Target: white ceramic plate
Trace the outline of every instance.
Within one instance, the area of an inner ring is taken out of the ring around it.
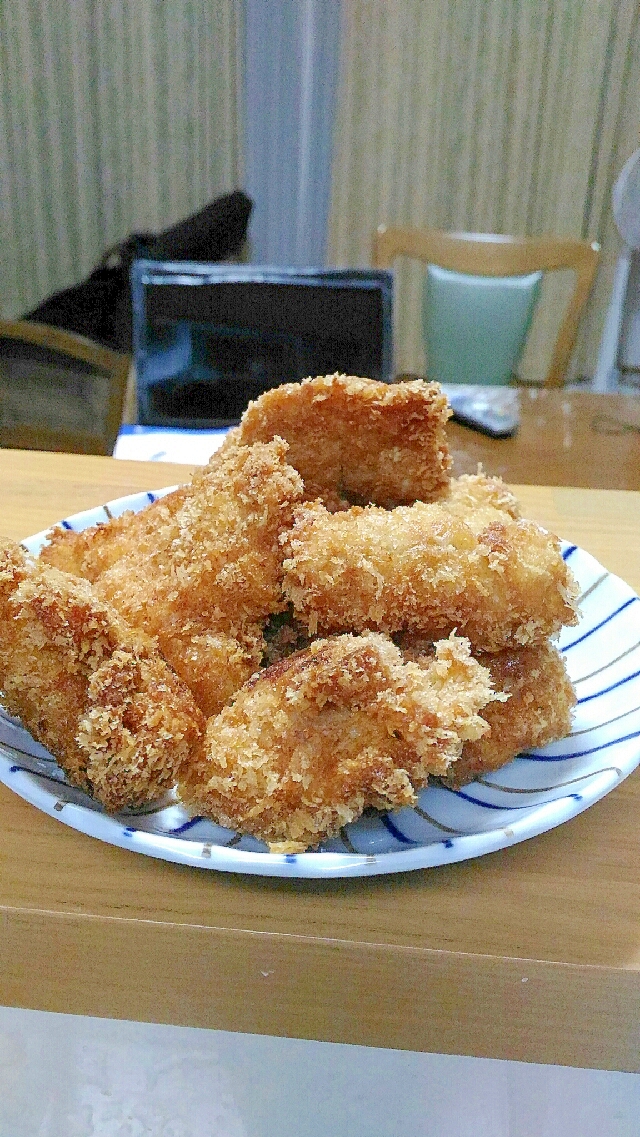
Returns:
[[[135,852],[203,868],[282,877],[343,877],[373,875],[429,867],[476,857],[531,838],[572,818],[609,792],[640,763],[640,600],[624,582],[607,572],[593,557],[575,546],[564,544],[562,550],[581,586],[581,619],[578,627],[565,630],[560,640],[579,699],[571,735],[538,751],[521,756],[507,766],[458,792],[434,785],[419,793],[419,807],[360,819],[316,852],[285,855],[267,853],[264,844],[187,814],[172,798],[136,813],[109,816],[87,796],[68,784],[56,761],[17,722],[0,709],[0,780],[36,807],[81,832]],[[129,510],[139,510],[169,489],[129,496],[63,520],[63,526],[78,530]],[[31,553],[38,553],[47,536],[41,532],[23,543]]]

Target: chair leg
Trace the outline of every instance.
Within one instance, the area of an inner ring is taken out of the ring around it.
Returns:
[[[122,424],[133,424],[137,423],[137,390],[135,366],[132,362],[129,372],[123,408]]]

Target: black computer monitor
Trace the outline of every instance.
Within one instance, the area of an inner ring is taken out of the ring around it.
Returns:
[[[132,266],[133,344],[138,396],[138,420],[141,424],[209,428],[237,423],[248,402],[275,385],[312,376],[339,372],[389,381],[392,376],[392,272],[364,269],[306,269],[138,260]]]

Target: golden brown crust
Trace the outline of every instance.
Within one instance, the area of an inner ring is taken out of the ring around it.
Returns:
[[[278,387],[254,402],[211,461],[186,485],[145,509],[78,533],[55,529],[35,571],[15,546],[7,546],[0,561],[0,671],[8,693],[7,704],[61,760],[72,779],[112,809],[141,804],[180,778],[184,801],[204,816],[263,839],[280,852],[315,847],[367,808],[393,808],[410,804],[431,775],[459,785],[510,760],[523,747],[540,745],[567,732],[574,696],[559,655],[546,638],[575,621],[575,586],[555,538],[521,516],[516,498],[499,479],[479,474],[450,480],[445,428],[448,411],[439,387],[420,381],[390,385],[336,374]],[[195,704],[210,718],[203,747],[203,719]],[[71,571],[85,582],[55,571],[51,564]],[[433,641],[458,631],[435,648]]]
[[[264,647],[260,625],[271,614],[285,608],[281,590],[282,552],[278,537],[291,523],[292,504],[302,496],[302,480],[286,461],[286,443],[279,439],[250,447],[230,447],[195,474],[190,485],[184,488],[180,507],[155,528],[147,541],[134,544],[95,581],[98,594],[118,609],[127,621],[155,638],[163,655],[192,690],[205,715],[216,713],[259,665]]]
[[[136,513],[128,511],[121,515],[78,532],[57,526],[48,532],[48,542],[41,551],[40,558],[43,562],[93,582],[118,560],[133,549],[149,548],[158,529],[168,522],[184,501],[187,487],[180,487]]]
[[[78,533],[62,529],[52,529],[40,560],[95,582],[98,594],[116,607],[132,625],[154,637],[164,657],[187,684],[205,715],[215,714],[259,666],[265,647],[260,624],[284,606],[280,586],[282,551],[277,537],[290,520],[292,503],[302,497],[302,481],[286,460],[286,444],[278,440],[239,450],[229,445],[185,485],[136,514],[130,513]]]
[[[447,782],[455,787],[465,785],[485,773],[503,767],[520,753],[564,737],[570,730],[576,695],[567,673],[563,656],[552,643],[544,642],[534,646],[491,653],[474,652],[478,662],[488,669],[495,691],[509,696],[506,701],[494,700],[483,709],[482,715],[491,729],[477,739],[465,743],[461,757],[447,774]],[[427,666],[433,655],[433,646],[415,636],[405,635],[398,639],[404,658]]]
[[[247,407],[239,427],[232,431],[224,446],[268,441],[277,435],[289,442],[288,460],[304,478],[306,499],[321,497],[332,511],[339,509],[344,498],[355,503],[371,502],[387,507],[438,498],[447,488],[451,463],[445,427],[450,414],[446,398],[438,385],[419,380],[394,385],[357,377],[334,374],[281,385],[265,393]]]
[[[439,504],[453,515],[473,524],[475,533],[479,532],[494,521],[504,519],[500,516],[505,513],[513,519],[522,517],[518,500],[500,478],[480,474],[464,475],[451,479],[447,493],[439,500]]]
[[[265,652],[265,643],[260,625],[245,624],[235,628],[234,633],[210,630],[192,633],[188,627],[181,635],[158,635],[158,641],[161,646],[163,656],[191,691],[197,704],[206,717],[217,713],[260,666]]]
[[[91,793],[111,812],[152,800],[174,785],[180,768],[201,744],[204,721],[190,694],[154,649],[151,640],[127,627],[116,611],[98,600],[89,583],[42,564],[31,566],[16,545],[6,544],[0,548],[0,684],[7,709],[20,718],[30,733],[55,755],[72,783]]]
[[[491,730],[483,737],[465,744],[460,762],[450,772],[452,784],[460,787],[489,771],[495,770],[509,762],[520,753],[562,738],[570,731],[576,695],[567,673],[563,657],[553,644],[546,642],[537,646],[492,654],[477,653],[476,660],[489,669],[495,689],[510,696],[507,702],[494,701],[484,709],[483,715]]]
[[[282,608],[280,585],[282,555],[278,535],[290,525],[292,504],[302,495],[302,480],[285,461],[286,445],[279,439],[270,443],[229,449],[216,465],[203,467],[195,474],[181,507],[156,533],[149,548],[133,548],[98,579],[99,593],[115,604],[131,623],[153,634],[163,633],[180,634],[186,623],[203,629],[230,628],[249,622],[255,622]]]
[[[472,514],[465,521],[437,503],[420,503],[387,511],[374,506],[329,514],[319,502],[302,504],[295,509],[293,527],[282,538],[285,549],[284,589],[297,619],[312,632],[377,629],[390,633],[407,629],[435,639],[456,629],[479,650],[497,651],[506,646],[519,646],[539,642],[577,620],[574,603],[576,586],[561,554],[558,540],[532,521],[514,520],[506,512],[495,511],[497,519],[476,534]]]
[[[222,824],[265,840],[274,851],[300,851],[317,844],[360,815],[366,807],[391,808],[414,804],[416,789],[425,785],[430,774],[443,774],[460,753],[464,740],[478,737],[487,727],[478,713],[493,696],[486,670],[471,659],[467,642],[454,637],[435,646],[436,655],[426,667],[404,662],[398,649],[384,636],[372,633],[359,637],[349,635],[313,642],[307,649],[283,659],[252,678],[237,695],[233,703],[208,723],[204,757],[185,769],[180,789],[183,799],[193,810]]]

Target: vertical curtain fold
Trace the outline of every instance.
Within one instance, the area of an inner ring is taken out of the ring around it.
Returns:
[[[602,262],[575,353],[574,372],[593,373],[619,242],[611,218],[610,193],[617,173],[637,143],[640,90],[638,5],[635,0],[461,0],[408,1],[344,0],[341,70],[334,147],[329,239],[330,263],[358,265],[370,264],[372,234],[379,223],[528,235],[555,234],[601,241]],[[423,269],[399,261],[396,288],[396,369],[424,370],[420,315]],[[570,282],[559,273],[557,280],[547,279],[523,364],[523,376],[535,382],[543,377],[558,319]]]
[[[242,178],[242,109],[239,103],[243,0],[73,0],[22,0],[18,3],[0,3],[0,187],[2,214],[2,269],[0,275],[0,305],[4,316],[18,315],[52,293],[86,276],[106,249],[134,231],[158,230],[189,215],[215,197],[239,185]]]
[[[263,0],[245,0],[246,50],[246,188],[255,203],[251,227],[252,259],[258,263],[314,266],[325,264],[333,115],[337,74],[341,0],[280,0],[268,3]]]

